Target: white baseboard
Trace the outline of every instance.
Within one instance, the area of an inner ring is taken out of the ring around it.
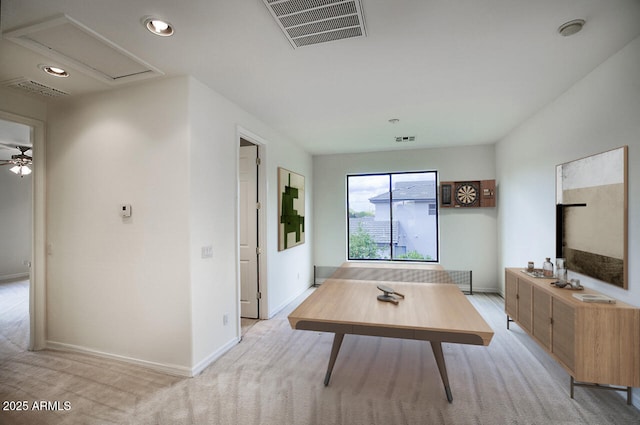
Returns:
[[[309,288],[313,286],[311,283],[310,285],[306,287],[286,300],[277,307],[268,313],[268,319],[270,319],[277,315],[277,314],[285,308],[292,302],[307,291]]]
[[[46,348],[54,350],[72,352],[90,355],[137,365],[163,373],[183,377],[193,377],[192,370],[193,369],[183,366],[153,362],[129,357],[107,353],[79,346],[52,341],[47,341]]]
[[[219,358],[228,351],[240,342],[240,338],[234,338],[219,349],[213,352],[191,369],[191,376],[195,376],[201,373],[205,369]]]
[[[25,273],[21,273],[6,275],[0,275],[0,282],[4,281],[8,281],[22,279],[29,279],[29,273],[27,272]]]

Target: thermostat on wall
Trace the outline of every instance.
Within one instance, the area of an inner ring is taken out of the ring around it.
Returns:
[[[129,204],[125,204],[121,205],[121,213],[122,217],[130,217],[131,215],[131,205]]]

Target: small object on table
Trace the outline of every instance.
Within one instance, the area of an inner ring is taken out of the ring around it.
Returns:
[[[378,295],[377,299],[381,301],[387,302],[391,302],[397,305],[400,301],[392,295],[396,295],[404,299],[404,295],[395,291],[395,290],[385,285],[379,284],[378,283],[377,288],[385,293],[381,295]]]
[[[550,260],[550,256],[545,259],[545,261],[543,264],[543,276],[546,277],[553,277],[554,273],[554,267]]]
[[[554,282],[550,283],[553,285],[554,285],[559,288],[563,288],[567,286],[568,282],[565,280],[559,280]]]
[[[602,303],[615,304],[616,300],[607,296],[599,294],[573,294],[573,296],[583,302],[596,303]]]
[[[570,290],[582,290],[585,288],[580,283],[579,279],[575,279],[567,280],[559,279],[561,280],[551,282],[550,284],[559,288],[566,288]]]
[[[572,279],[569,281],[569,285],[570,283],[572,289],[578,289],[576,290],[584,289],[584,288],[581,284],[579,279]]]

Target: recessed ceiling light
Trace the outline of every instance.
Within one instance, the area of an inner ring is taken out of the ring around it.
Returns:
[[[577,33],[582,30],[586,20],[580,19],[576,19],[565,23],[558,28],[559,34],[563,36],[570,36]]]
[[[40,69],[41,69],[48,74],[53,76],[60,77],[68,77],[69,73],[65,70],[61,68],[53,66],[47,65],[40,65]]]
[[[163,36],[169,36],[173,35],[174,31],[173,27],[169,22],[159,19],[148,17],[143,20],[144,25],[149,31],[156,35]]]

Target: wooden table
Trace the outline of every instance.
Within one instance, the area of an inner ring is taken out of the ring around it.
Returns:
[[[288,316],[291,327],[295,329],[328,332],[335,334],[328,367],[324,382],[327,387],[345,334],[376,336],[430,341],[433,353],[442,379],[448,401],[452,403],[452,399],[441,342],[480,345],[488,345],[493,335],[493,331],[456,285],[444,283],[424,283],[370,280],[344,279],[332,277],[328,279]],[[406,296],[397,305],[376,299],[382,293],[377,287],[378,283],[385,285]],[[359,267],[350,263],[344,267]],[[393,266],[374,266],[387,269]],[[423,266],[432,269],[440,266]],[[394,266],[406,270],[406,266]],[[371,266],[362,266],[370,270]]]

